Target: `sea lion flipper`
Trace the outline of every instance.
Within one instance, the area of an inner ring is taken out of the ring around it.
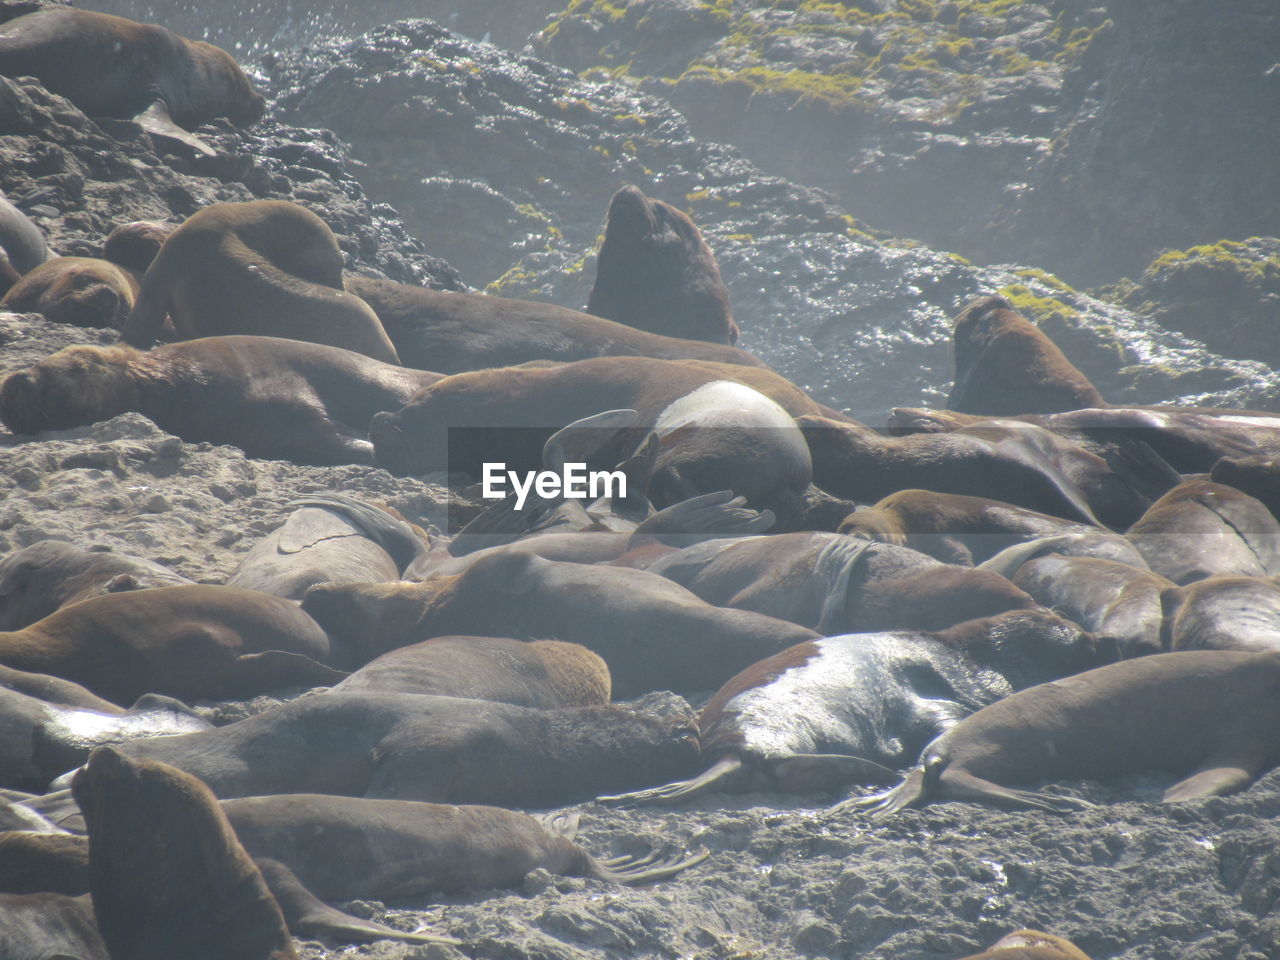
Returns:
[[[1178,802],[1228,794],[1244,788],[1253,780],[1254,773],[1244,766],[1235,764],[1224,764],[1219,761],[1210,761],[1216,765],[1202,767],[1188,777],[1168,788],[1162,798],[1163,802]]]
[[[850,783],[890,784],[897,778],[896,772],[869,760],[853,756],[832,754],[796,754],[777,758],[768,761],[768,770],[780,789],[788,793],[808,793],[834,789]]]
[[[301,654],[277,650],[271,650],[258,653],[241,655],[237,659],[237,672],[244,683],[244,690],[255,689],[263,692],[282,687],[304,685],[334,685],[349,676],[348,672],[332,668]]]
[[[597,796],[597,802],[623,808],[657,805],[674,805],[704,793],[719,789],[733,791],[732,781],[740,776],[745,771],[741,760],[736,754],[724,757],[697,777],[684,781],[678,781],[646,790],[619,795]]]
[[[940,772],[939,783],[943,794],[947,799],[995,803],[1018,808],[1040,809],[1060,813],[1069,813],[1091,808],[1095,805],[1081,799],[1033,791],[1027,791],[1010,788],[976,776],[962,769],[950,767]]]
[[[167,106],[162,99],[157,99],[145,110],[131,119],[146,131],[153,136],[179,141],[207,156],[217,156],[216,151],[198,137],[177,125],[172,119]]]
[[[591,875],[598,879],[634,886],[670,878],[706,860],[711,852],[705,847],[701,847],[687,857],[680,853],[660,856],[656,850],[642,857],[634,858],[625,856],[605,861],[593,861]]]
[[[566,462],[588,462],[591,456],[619,432],[634,425],[640,415],[633,409],[617,409],[606,411],[574,421],[557,431],[545,442],[542,453],[544,469],[560,472]]]
[[[457,939],[432,934],[401,931],[375,922],[358,918],[343,912],[321,901],[304,886],[291,869],[278,861],[267,858],[259,858],[254,861],[281,909],[290,932],[295,936],[304,938],[323,937],[346,943],[368,942],[391,939],[411,942],[461,944]]]

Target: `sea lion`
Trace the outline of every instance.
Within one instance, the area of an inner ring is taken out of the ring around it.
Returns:
[[[1163,793],[1166,802],[1220,795],[1241,789],[1280,760],[1280,746],[1273,735],[1280,718],[1280,652],[1187,651],[1155,654],[1108,665],[1017,692],[960,721],[926,748],[919,763],[902,783],[887,792],[841,803],[883,816],[913,805],[944,799],[983,801],[1066,813],[1091,804],[1075,798],[1011,788],[1005,785],[1064,779],[1101,779],[1157,769],[1183,777]]]
[[[660,200],[648,198],[635,186],[627,185],[616,192],[609,205],[603,241],[597,254],[596,277],[587,306],[587,312],[625,325],[663,335],[726,344],[736,344],[739,333],[715,256],[688,215]]]
[[[103,550],[84,550],[64,541],[42,540],[7,555],[0,562],[0,630],[17,630],[29,625],[73,603],[105,594],[145,588],[186,584],[192,581],[157,563]]]
[[[1006,547],[982,562],[978,566],[1012,579],[1021,566],[1039,557],[1055,554],[1065,557],[1093,557],[1124,564],[1139,570],[1149,570],[1149,566],[1139,550],[1121,534],[1100,531],[1071,532],[1035,538]]]
[[[1262,578],[1218,575],[1175,588],[1171,584],[1163,596],[1165,613],[1164,623],[1166,647],[1170,650],[1238,650],[1256,652],[1280,650],[1280,577]]]
[[[50,91],[65,97],[90,116],[141,118],[144,128],[152,129],[145,114],[159,101],[171,122],[189,129],[220,115],[245,128],[258,121],[265,111],[265,98],[257,92],[233,58],[218,46],[187,39],[163,27],[85,10],[54,7],[19,16],[0,27],[0,76],[34,76]],[[174,135],[163,127],[152,132]]]
[[[871,507],[859,507],[841,523],[837,532],[913,548],[943,561],[971,565],[989,558],[1002,549],[1029,539],[1068,533],[1100,532],[1097,528],[985,498],[940,493],[907,488],[884,498]]]
[[[6,292],[20,277],[34,269],[47,259],[48,253],[43,233],[26,215],[9,201],[0,190],[0,264],[4,269],[0,271],[0,293]]]
[[[109,261],[86,257],[55,257],[41,264],[26,274],[12,286],[0,301],[0,306],[18,313],[40,313],[50,321],[84,327],[120,329],[133,307],[138,289],[136,280],[125,270]]]
[[[0,686],[0,788],[43,791],[54,778],[81,763],[96,746],[139,738],[187,733],[208,729],[211,725],[178,701],[151,695],[142,698],[126,712],[116,708],[104,711],[55,704]]]
[[[1006,935],[983,952],[971,955],[961,960],[1091,960],[1078,947],[1061,937],[1035,930],[1023,929]]]
[[[65,349],[0,381],[0,421],[16,433],[30,434],[98,422],[132,409],[144,413],[162,428],[192,442],[238,445],[247,455],[316,464],[371,463],[373,451],[366,432],[373,413],[397,408],[418,390],[440,379],[439,375],[385,364],[340,348],[270,337],[225,336],[175,343],[144,352],[125,346],[76,346]]]
[[[630,707],[608,705],[544,710],[463,698],[381,692],[329,693],[297,699],[227,726],[200,733],[135,741],[118,748],[130,757],[161,760],[196,775],[222,798],[301,792],[454,803],[543,808],[567,805],[613,789],[630,789],[665,776],[686,774],[697,761],[698,748],[692,713],[682,699],[670,694],[652,694]]]
[[[751,353],[726,345],[663,335],[549,303],[510,299],[481,294],[443,291],[348,274],[345,288],[369,304],[378,316],[404,364],[449,374],[517,364],[532,360],[574,361],[591,357],[627,355],[671,359],[690,358],[753,366],[766,366]]]
[[[89,893],[88,841],[86,837],[64,832],[44,832],[28,830],[10,830],[0,833],[0,893],[11,894],[59,893],[68,896],[79,896]]]
[[[308,588],[320,582],[373,582],[399,580],[401,571],[427,552],[427,545],[409,524],[384,510],[349,497],[331,495],[304,498],[283,525],[255,544],[227,580],[225,585],[300,600]]]
[[[1250,457],[1224,457],[1215,463],[1210,472],[1210,480],[1231,486],[1263,503],[1271,512],[1280,521],[1280,458],[1273,456],[1254,456]]]
[[[343,289],[342,269],[343,257],[334,235],[322,219],[302,206],[281,200],[258,200],[246,202],[213,204],[197,212],[167,237],[142,279],[136,304],[121,332],[126,343],[142,348],[152,345],[167,315],[179,339],[234,334],[272,336],[338,346],[393,365],[401,361],[371,307]]]
[[[1217,574],[1259,577],[1280,574],[1280,524],[1264,504],[1233,487],[1194,477],[1166,493],[1125,534],[1144,556],[1152,570],[1180,585]]]
[[[1023,563],[1012,576],[1013,584],[1025,591],[1039,603],[1071,619],[1093,634],[1115,641],[1121,657],[1127,658],[1156,653],[1166,649],[1161,633],[1164,616],[1163,592],[1176,586],[1164,576],[1108,559],[1046,555]]]
[[[798,623],[826,635],[887,630],[938,630],[966,620],[1037,606],[1032,598],[995,573],[943,564],[933,558],[907,548],[832,533],[798,532],[729,541],[715,541],[663,557],[645,569],[668,577],[714,605],[754,611]]]
[[[149,692],[187,699],[250,696],[274,687],[335,682],[344,675],[324,665],[331,657],[330,639],[297,605],[282,599],[236,588],[195,584],[111,594],[82,601],[15,632],[0,632],[0,663],[22,670],[52,674],[79,683],[101,697],[124,706]]]
[[[750,666],[723,685],[704,708],[698,719],[703,755],[711,766],[696,778],[640,792],[600,799],[634,805],[678,803],[710,790],[810,792],[837,788],[845,782],[886,783],[894,777],[887,768],[910,762],[924,745],[968,714],[1019,689],[1098,664],[1100,655],[1094,639],[1074,624],[1046,610],[1013,612],[967,623],[936,633],[861,633],[810,640]]]
[[[148,220],[130,222],[116,226],[103,242],[102,257],[128,271],[136,278],[140,280],[158,253],[165,240],[178,228],[177,224]]]
[[[96,712],[107,715],[119,715],[125,712],[123,708],[97,696],[79,684],[46,674],[19,670],[8,667],[0,666],[0,688],[16,692],[51,704]]]
[[[624,568],[551,561],[513,550],[483,557],[458,575],[433,577],[421,583],[318,585],[306,594],[302,606],[337,642],[355,645],[369,658],[414,641],[450,634],[531,639],[550,637],[580,644],[600,655],[608,665],[617,697],[625,698],[653,690],[695,691],[716,688],[743,667],[817,634],[803,627],[760,614],[711,606],[678,585],[656,574]]]
[[[727,381],[742,384],[775,401],[792,417],[808,413],[839,417],[843,416],[816,403],[787,380],[767,369],[695,360],[662,360],[644,357],[602,357],[551,366],[529,365],[455,374],[419,392],[398,411],[374,417],[369,427],[379,465],[406,476],[444,469],[480,476],[483,462],[506,462],[510,470],[535,470],[541,468],[543,445],[557,429],[602,411],[629,409],[637,412],[636,424],[651,427],[665,408],[710,382]],[[629,436],[629,448],[608,462],[613,463],[632,452],[643,434]],[[733,483],[723,483],[714,489],[732,488]]]
[[[0,955],[9,960],[112,960],[97,928],[90,896],[70,897],[54,893],[23,894],[0,894]]]
[[[1098,391],[1045,334],[1014,310],[1012,304],[1001,296],[985,296],[968,302],[954,321],[955,384],[947,403],[948,409],[969,413],[1002,416],[1056,412],[1108,406]]]
[[[544,709],[610,703],[611,681],[607,664],[597,655],[579,644],[548,640],[523,641],[491,637],[440,637],[392,650],[360,668],[333,688],[333,692],[385,691],[439,695],[494,701]]]

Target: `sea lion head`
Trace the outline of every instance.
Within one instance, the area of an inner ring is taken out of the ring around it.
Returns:
[[[27,434],[67,428],[108,419],[137,406],[138,390],[128,371],[129,362],[138,352],[129,347],[73,346],[58,352],[27,369],[12,374],[0,382],[0,420],[14,433]]]
[[[907,541],[906,530],[899,516],[890,511],[868,506],[859,506],[840,523],[837,532],[843,534],[886,543],[898,546],[906,546]]]
[[[996,669],[1007,677],[1014,688],[1019,689],[1078,673],[1117,660],[1115,643],[1085,631],[1073,622],[1045,608],[1010,611],[990,617],[966,621],[936,634],[944,642],[962,647],[975,661]]]
[[[406,642],[436,595],[451,585],[457,577],[438,577],[426,583],[320,583],[310,588],[303,597],[301,609],[316,621],[334,643],[367,653],[367,659]]]
[[[177,229],[177,225],[156,221],[144,220],[123,224],[113,229],[104,242],[103,249],[103,258],[140,276],[145,273],[167,237]]]
[[[201,79],[211,93],[210,97],[217,105],[210,108],[212,115],[224,115],[237,127],[246,128],[258,122],[265,115],[266,103],[264,96],[254,90],[251,82],[234,58],[220,47],[203,41],[189,41],[198,53],[203,67]]]

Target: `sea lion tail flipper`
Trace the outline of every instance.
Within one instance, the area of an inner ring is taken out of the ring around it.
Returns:
[[[1033,791],[1018,790],[989,781],[957,768],[949,767],[940,773],[939,782],[942,792],[948,799],[986,802],[1021,808],[1039,809],[1059,813],[1069,813],[1092,808],[1094,804],[1081,799]]]
[[[391,939],[412,942],[461,945],[457,939],[426,933],[401,931],[373,921],[361,919],[341,911],[323,902],[308,890],[287,866],[273,859],[261,858],[254,861],[281,909],[290,933],[299,938],[324,937],[346,943],[355,943]]]
[[[827,754],[797,754],[770,759],[767,763],[768,772],[780,789],[788,793],[804,794],[836,789],[850,783],[890,784],[898,778],[896,772],[869,760],[849,755]]]
[[[1138,493],[1153,501],[1183,481],[1182,476],[1144,440],[1128,440],[1119,442],[1116,449],[1107,452],[1104,457],[1111,471]]]
[[[201,139],[176,124],[171,117],[166,103],[161,99],[157,99],[145,110],[131,119],[152,136],[180,142],[207,156],[217,156],[216,151]]]
[[[607,860],[590,860],[590,877],[631,886],[654,882],[670,878],[706,860],[711,852],[703,846],[688,856],[678,853],[660,857],[655,850],[640,858],[624,856]]]
[[[769,510],[757,511],[744,506],[746,498],[735,496],[732,491],[725,490],[702,494],[671,505],[645,520],[636,528],[635,533],[653,535],[662,542],[674,546],[686,546],[704,539],[727,536],[744,536],[763,532],[773,525],[776,516]]]
[[[1216,760],[1212,760],[1189,776],[1168,788],[1162,798],[1162,802],[1177,802],[1229,794],[1244,788],[1253,780],[1255,774],[1248,766]]]
[[[618,409],[606,411],[574,421],[554,433],[544,444],[542,454],[544,469],[561,472],[566,462],[588,462],[591,456],[620,431],[633,426],[639,418],[638,412],[632,409]]]
[[[697,777],[686,781],[678,781],[647,790],[620,795],[600,796],[595,799],[602,804],[624,808],[648,806],[673,805],[714,789],[732,790],[734,784],[745,772],[741,759],[735,754],[724,757]]]
[[[830,812],[840,812],[853,809],[863,810],[875,817],[889,816],[907,807],[922,804],[930,798],[929,780],[924,767],[920,766],[912,769],[900,784],[888,790],[862,797],[854,797],[833,805]]]

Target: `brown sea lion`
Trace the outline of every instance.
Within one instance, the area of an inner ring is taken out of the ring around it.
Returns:
[[[32,222],[0,192],[0,293],[4,293],[24,274],[34,269],[47,259],[48,253],[43,234],[37,226]]]
[[[1055,412],[1107,406],[1100,393],[1045,334],[1014,310],[1012,304],[1001,296],[985,296],[968,302],[954,321],[955,383],[946,407],[967,413],[1003,416]]]
[[[90,116],[133,118],[144,114],[157,101],[163,104],[172,122],[189,129],[215,117],[224,116],[238,126],[250,126],[263,116],[266,99],[254,91],[249,80],[231,56],[220,48],[201,41],[188,40],[163,27],[85,10],[55,7],[21,16],[0,26],[0,76],[35,76],[47,89],[68,99]]]
[[[279,200],[213,204],[194,214],[166,239],[141,280],[137,302],[121,332],[125,342],[141,348],[151,346],[167,315],[180,339],[234,334],[274,336],[341,347],[387,363],[398,364],[400,359],[371,307],[343,289],[343,257],[332,231],[316,214],[296,204]]]
[[[663,201],[647,198],[637,187],[628,185],[615,193],[609,205],[603,241],[597,256],[597,271],[586,312],[656,334],[727,344],[736,343],[739,333],[715,256],[690,217]]]
[[[105,699],[125,706],[147,693],[159,693],[186,699],[249,696],[274,687],[335,682],[344,675],[324,665],[331,657],[330,639],[295,603],[250,591],[196,584],[110,594],[79,602],[16,632],[0,632],[0,663],[21,670],[46,673],[79,683]]]
[[[1280,578],[1214,576],[1177,588],[1170,587],[1163,596],[1165,611],[1165,642],[1168,650],[1235,650],[1256,652],[1280,650]]]
[[[1086,954],[1073,944],[1061,937],[1035,930],[1023,929],[1006,935],[983,952],[966,957],[961,960],[1091,960]]]
[[[148,220],[125,223],[114,228],[104,241],[102,252],[103,258],[127,270],[140,280],[158,253],[165,240],[178,228],[177,224]]]
[[[213,960],[298,960],[285,921],[262,876],[244,850],[208,788],[193,777],[158,763],[135,761],[106,746],[94,752],[72,781],[72,791],[88,825],[90,889],[98,927],[112,957],[146,960],[173,956],[177,944],[185,958]]]
[[[13,432],[29,434],[94,423],[133,409],[144,414],[164,429],[192,442],[238,445],[247,455],[319,464],[371,463],[373,450],[366,437],[369,420],[377,411],[396,409],[418,390],[440,379],[439,375],[385,364],[340,348],[270,337],[225,336],[175,343],[144,352],[125,346],[72,346],[0,381],[0,420]]]
[[[379,464],[400,474],[419,474],[442,469],[480,476],[482,462],[505,461],[510,469],[535,470],[542,466],[543,445],[557,429],[602,411],[635,409],[638,425],[649,426],[673,403],[714,381],[741,383],[774,401],[793,417],[808,413],[842,417],[815,402],[790,382],[768,369],[695,360],[664,360],[642,357],[603,357],[550,366],[526,365],[452,375],[417,394],[398,411],[374,418],[369,425]],[[633,436],[630,447],[611,463],[631,453],[639,439]],[[491,429],[458,431],[449,439],[448,430],[462,427]],[[722,484],[714,489],[732,488],[732,484]]]
[[[0,893],[11,894],[59,893],[68,896],[79,896],[89,892],[88,841],[86,837],[64,832],[39,832],[28,830],[11,830],[0,833]]]
[[[523,641],[491,637],[440,637],[392,650],[363,666],[333,688],[333,692],[387,691],[439,695],[501,702],[544,709],[610,703],[611,681],[607,664],[597,655],[579,644],[550,640]]]
[[[1163,576],[1111,560],[1092,557],[1066,557],[1052,554],[1032,559],[1021,565],[1011,578],[1015,586],[1019,587],[1041,604],[1071,619],[1095,635],[1116,642],[1120,657],[1136,657],[1159,652],[1167,648],[1161,638],[1164,610],[1162,594],[1176,585]]]
[[[551,561],[513,550],[484,557],[458,575],[433,577],[420,583],[317,585],[304,598],[303,607],[337,642],[357,645],[368,658],[415,641],[449,634],[533,639],[551,637],[583,645],[601,656],[609,666],[616,696],[624,698],[652,690],[703,690],[715,688],[743,667],[817,634],[803,627],[760,614],[711,606],[678,585],[658,575],[639,570]]]
[[[0,306],[13,312],[42,314],[50,321],[84,327],[120,329],[133,307],[138,291],[137,281],[125,270],[109,261],[85,257],[55,257],[39,265],[16,282],[0,300]]]
[[[1046,610],[1014,612],[964,623],[937,633],[860,633],[809,640],[750,666],[723,685],[699,715],[700,740],[709,768],[696,778],[640,792],[601,799],[632,805],[665,804],[684,801],[709,790],[809,792],[834,789],[847,782],[888,783],[894,778],[889,769],[910,762],[926,744],[969,713],[1025,687],[1096,665],[1100,658],[1095,640],[1074,624]]]
[[[899,491],[884,498],[871,507],[859,507],[841,523],[838,532],[913,548],[944,561],[971,565],[989,558],[1004,548],[1029,539],[1066,533],[1102,532],[1095,527],[1028,510],[995,500],[912,489]]]
[[[328,694],[297,699],[235,723],[202,733],[135,741],[118,748],[131,757],[159,759],[199,776],[220,798],[301,792],[440,802],[543,808],[566,805],[614,789],[631,789],[667,776],[685,775],[697,761],[698,749],[692,714],[683,700],[671,694],[652,694],[629,707],[609,705],[544,710],[462,698],[380,692]]]
[[[1234,487],[1194,477],[1163,495],[1125,535],[1140,550],[1152,570],[1180,585],[1217,574],[1259,577],[1280,574],[1280,523],[1263,504]]]
[[[925,749],[920,764],[892,791],[842,803],[880,815],[941,799],[986,801],[1017,807],[1066,812],[1089,806],[1084,800],[1005,786],[1064,779],[1102,779],[1147,771],[1164,771],[1182,778],[1163,793],[1166,802],[1222,795],[1241,789],[1280,760],[1280,746],[1273,734],[1280,719],[1280,652],[1189,651],[1155,654],[1108,665],[1017,692],[959,722]]]
[[[42,540],[7,555],[0,562],[0,630],[17,630],[46,617],[65,606],[96,596],[145,588],[186,584],[192,581],[157,563],[103,550],[84,550],[64,541]]]
[[[404,364],[451,374],[542,359],[566,362],[601,356],[645,356],[664,359],[690,358],[761,367],[763,362],[745,351],[726,345],[663,335],[552,304],[468,293],[435,290],[379,279],[348,275],[345,288],[373,307]]]

